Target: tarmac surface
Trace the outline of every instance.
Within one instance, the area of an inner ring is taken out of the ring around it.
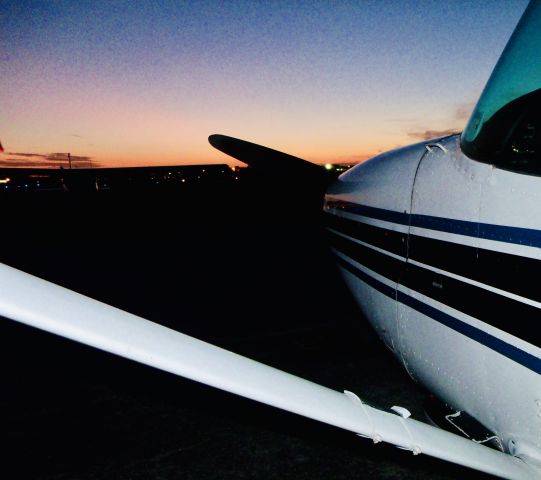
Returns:
[[[283,191],[258,185],[231,191],[207,189],[180,196],[136,197],[18,197],[3,199],[6,214],[2,261],[158,322],[332,388],[353,391],[369,403],[386,408],[396,404],[407,408],[422,421],[424,392],[411,381],[399,364],[379,341],[346,290],[329,254],[316,214],[301,212]],[[45,479],[291,479],[486,479],[490,477],[451,464],[359,438],[352,434],[57,338],[5,320],[1,326],[1,358],[4,371],[0,426],[2,440],[0,478]]]

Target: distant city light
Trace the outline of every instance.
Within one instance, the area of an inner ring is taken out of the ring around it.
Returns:
[[[165,169],[160,168],[155,171],[140,171],[129,168],[107,171],[106,175],[112,175],[115,181],[111,184],[105,176],[97,176],[88,174],[83,171],[74,175],[73,185],[68,186],[70,190],[86,189],[92,180],[98,190],[107,189],[120,190],[127,188],[144,188],[151,185],[155,188],[165,187],[172,188],[174,183],[180,188],[179,183],[185,184],[190,183],[213,183],[225,180],[239,180],[241,168],[236,167],[231,177],[226,173],[232,171],[221,165],[204,166],[205,168],[189,166],[176,166]],[[22,168],[18,173],[10,173],[11,177],[3,176],[8,172],[4,169],[0,169],[0,192],[10,188],[22,191],[43,190],[65,190],[62,170],[53,170],[46,174],[41,173],[37,174],[30,170]],[[216,173],[220,173],[224,176],[223,180],[217,178]]]
[[[334,166],[330,163],[326,163],[328,164],[325,164],[325,169],[327,170],[331,170],[333,167]]]

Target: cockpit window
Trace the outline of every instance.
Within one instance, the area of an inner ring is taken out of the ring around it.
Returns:
[[[541,174],[541,2],[530,3],[498,62],[461,137],[461,147],[465,154],[474,159],[493,164],[504,168],[526,173]]]

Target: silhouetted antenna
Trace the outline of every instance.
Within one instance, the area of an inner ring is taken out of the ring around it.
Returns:
[[[71,156],[69,152],[68,152],[67,156],[68,154],[69,167],[70,171],[72,169]]]

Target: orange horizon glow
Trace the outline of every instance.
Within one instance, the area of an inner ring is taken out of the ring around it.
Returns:
[[[130,153],[114,153],[108,155],[98,149],[88,149],[84,151],[93,155],[81,155],[78,149],[69,150],[72,160],[72,168],[116,168],[150,166],[172,166],[218,164],[225,164],[233,166],[243,166],[243,163],[221,152],[215,150],[209,145],[199,151],[193,150],[186,155],[180,155],[164,149],[158,153],[152,148],[140,148]],[[35,150],[31,152],[20,152],[21,148],[12,150],[0,152],[0,167],[19,168],[69,168],[68,149],[64,148],[64,153],[55,153],[61,149],[56,149],[52,152]],[[309,151],[305,153],[299,153],[299,149],[291,150],[280,150],[320,165],[331,164],[356,164],[367,160],[389,149],[395,148],[399,145],[394,144],[385,149],[352,155]],[[48,160],[54,156],[54,161]],[[270,148],[280,149],[273,146]],[[13,165],[8,164],[13,161]]]

